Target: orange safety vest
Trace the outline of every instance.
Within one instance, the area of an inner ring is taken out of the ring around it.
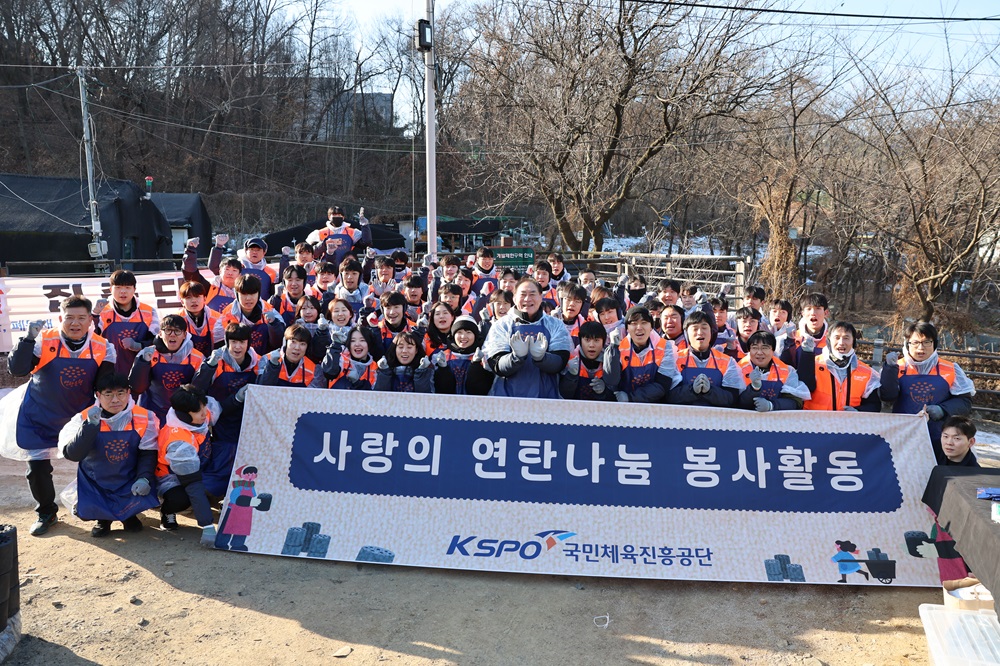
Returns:
[[[789,374],[790,367],[774,356],[772,360],[768,375],[763,379],[766,381],[777,381],[784,385]],[[741,369],[746,386],[750,384],[749,375],[754,367],[748,354],[737,363]]]
[[[139,433],[140,438],[144,436],[148,427],[151,413],[146,409],[135,404],[132,409],[132,418],[124,431],[128,431],[133,430]],[[100,422],[100,432],[111,432],[111,427],[103,418]],[[84,421],[88,420],[89,407],[80,413],[79,417]]]
[[[196,349],[192,348],[186,358],[178,364],[181,365],[190,365],[197,371],[205,359],[204,355]],[[157,349],[150,360],[150,365],[151,369],[159,363],[163,362],[161,354]]]
[[[956,376],[954,363],[938,359],[937,366],[937,370],[936,374],[944,378],[950,387],[953,387]],[[911,375],[915,375],[919,374],[915,367],[906,363],[904,359],[899,359],[899,376]]]
[[[59,329],[46,329],[40,333],[41,343],[41,355],[39,361],[30,374],[35,374],[44,366],[56,358],[74,358],[69,348],[63,343]],[[92,359],[99,367],[107,355],[108,343],[105,339],[96,334],[91,334],[90,342],[82,348],[77,358],[82,359]]]
[[[137,307],[128,317],[124,317],[118,313],[111,302],[104,307],[99,316],[102,331],[106,329],[109,325],[116,322],[135,323],[141,322],[147,326],[147,328],[151,327],[153,320],[153,310],[151,306],[141,302],[137,302]]]
[[[304,386],[309,386],[313,378],[315,371],[315,364],[304,356],[290,377],[284,359],[281,360],[278,380],[287,382],[293,384],[301,384]]]
[[[649,357],[647,353],[637,354],[633,351],[631,340],[626,336],[619,344],[619,349],[622,372],[631,367],[641,367],[651,365],[648,361]],[[644,352],[652,351],[655,368],[659,368],[666,353],[666,340],[661,338],[645,349]]]
[[[193,336],[207,337],[211,338],[216,325],[220,317],[220,314],[206,305],[203,311],[203,325],[199,328],[194,322],[186,310],[182,308],[175,313],[184,317],[187,323],[187,330]]]
[[[873,372],[872,368],[859,360],[857,368],[851,371],[844,382],[839,381],[835,375],[828,369],[825,357],[817,356],[815,360],[816,366],[816,387],[810,400],[804,402],[803,410],[842,411],[847,404],[855,408],[860,406],[865,391]]]
[[[197,434],[185,428],[179,427],[165,426],[159,430],[158,439],[158,460],[155,475],[158,479],[165,477],[170,473],[169,463],[166,458],[167,449],[169,444],[176,441],[184,441],[192,445],[197,452],[206,439],[209,433]],[[211,423],[212,414],[206,410],[206,421]]]
[[[231,323],[241,324],[244,318],[238,300],[234,300],[230,306],[227,306],[220,316],[220,323],[223,330]],[[266,301],[260,298],[259,303],[261,306],[261,320],[253,324],[257,325],[267,322],[263,315],[267,312],[275,309]],[[240,314],[234,314],[234,310]]]
[[[710,348],[710,358],[714,361],[715,367],[722,375],[724,379],[730,363],[736,363],[732,358],[715,348]],[[689,356],[694,355],[692,350],[688,345],[682,349],[677,350],[676,364],[678,371],[682,372],[688,365]]]
[[[346,377],[347,372],[349,372],[352,366],[352,359],[349,350],[345,349],[340,355],[341,374],[332,382],[327,383],[332,384],[341,379]],[[367,365],[363,374],[359,376],[359,381],[368,381],[373,388],[376,380],[376,372],[377,364],[373,359]]]

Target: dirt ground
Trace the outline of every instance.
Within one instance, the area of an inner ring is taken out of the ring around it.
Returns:
[[[0,463],[0,520],[18,525],[24,635],[7,664],[61,666],[88,664],[216,664],[232,661],[257,664],[337,664],[460,665],[565,663],[577,665],[638,664],[850,664],[928,664],[927,646],[917,609],[920,603],[941,603],[940,591],[924,588],[733,584],[496,574],[316,561],[204,550],[196,544],[199,532],[192,518],[182,515],[179,533],[159,532],[153,511],[145,520],[146,530],[134,535],[116,531],[102,540],[90,537],[90,525],[62,512],[61,522],[42,538],[27,535],[33,515],[21,464],[2,459]],[[69,481],[76,470],[73,464],[57,460],[57,485]]]

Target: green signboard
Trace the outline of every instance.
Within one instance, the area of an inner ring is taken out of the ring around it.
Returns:
[[[535,253],[533,248],[527,247],[494,247],[490,248],[494,250],[495,265],[501,268],[511,268],[523,274],[527,268],[535,263]]]

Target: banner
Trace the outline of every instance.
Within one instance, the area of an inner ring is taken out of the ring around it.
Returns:
[[[532,573],[728,581],[940,585],[934,564],[920,559],[915,546],[927,540],[933,521],[919,500],[934,461],[924,418],[905,415],[819,412],[755,412],[710,408],[506,398],[336,391],[252,386],[249,390],[231,491],[221,517],[217,547],[265,554],[449,568]]]

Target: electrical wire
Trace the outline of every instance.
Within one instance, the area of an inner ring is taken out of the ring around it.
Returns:
[[[74,228],[91,229],[91,225],[80,225],[74,224],[50,212],[27,200],[22,197],[9,187],[9,186],[0,179],[0,185],[10,193],[14,197],[23,203],[57,220],[62,223]],[[40,202],[43,203],[50,203],[48,202]]]
[[[624,0],[640,4],[646,4],[707,9],[786,15],[795,15],[834,18],[856,18],[886,20],[915,21],[924,21],[937,23],[960,22],[993,22],[1000,21],[1000,16],[974,17],[936,17],[905,15],[885,15],[850,13],[842,13],[766,8],[732,6],[693,2],[686,2],[670,0]]]

